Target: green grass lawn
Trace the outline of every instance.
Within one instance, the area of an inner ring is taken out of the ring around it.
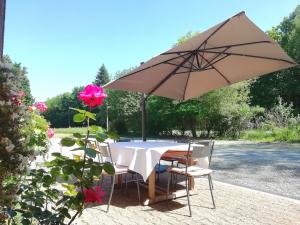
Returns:
[[[69,128],[54,128],[55,136],[56,137],[61,137],[72,136],[73,132],[74,133],[86,134],[87,130],[87,127],[71,127]]]

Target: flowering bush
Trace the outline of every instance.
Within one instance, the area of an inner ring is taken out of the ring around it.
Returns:
[[[32,170],[23,180],[18,191],[19,198],[14,203],[15,208],[9,208],[8,213],[13,224],[21,223],[22,224],[67,224],[71,224],[77,216],[81,214],[87,204],[95,202],[102,205],[101,197],[105,194],[99,186],[94,186],[95,179],[100,177],[102,170],[109,174],[114,174],[114,167],[109,163],[101,163],[94,160],[96,153],[94,141],[89,138],[91,134],[95,135],[97,141],[102,142],[108,137],[114,139],[119,137],[115,134],[111,133],[107,133],[100,127],[93,125],[89,127],[89,122],[96,119],[96,115],[88,111],[79,109],[72,109],[77,112],[73,118],[74,122],[85,122],[88,124],[86,137],[78,133],[74,133],[72,137],[68,137],[61,139],[61,146],[74,147],[73,151],[80,151],[84,154],[79,153],[72,159],[59,153],[53,153],[54,160],[44,163],[48,170],[42,169]],[[102,105],[103,101],[106,96],[102,88],[90,84],[83,92],[78,95],[79,99],[83,97],[86,104],[91,107]],[[43,129],[42,135],[50,137],[53,137],[53,130],[49,129],[39,118],[33,130],[39,129]],[[36,109],[43,111],[45,107],[41,104],[36,104],[30,108],[34,113]],[[36,143],[43,145],[39,138],[35,138]],[[38,116],[35,112],[32,116]],[[70,208],[75,211],[69,212]],[[41,133],[37,132],[39,137]]]
[[[15,186],[7,188],[8,183],[7,179],[17,174],[21,174],[26,171],[24,165],[26,165],[29,157],[33,154],[26,144],[28,139],[23,130],[29,123],[30,117],[26,107],[22,103],[22,99],[24,96],[21,90],[20,80],[22,79],[21,74],[14,74],[13,71],[12,65],[0,62],[0,140],[0,223],[4,221],[6,217],[6,207],[10,207],[14,196],[17,190]]]

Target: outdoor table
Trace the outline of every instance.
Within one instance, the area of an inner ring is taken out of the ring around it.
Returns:
[[[166,196],[156,196],[155,190],[155,182],[156,174],[155,167],[159,162],[162,155],[166,156],[182,156],[187,154],[188,144],[184,143],[179,143],[163,141],[149,141],[145,142],[119,142],[110,144],[111,153],[114,163],[121,165],[128,166],[129,169],[140,174],[145,182],[148,178],[148,198],[143,204],[151,204],[166,199]],[[189,183],[192,185],[192,182]]]

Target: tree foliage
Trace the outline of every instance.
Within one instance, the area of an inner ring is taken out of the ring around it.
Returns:
[[[110,81],[110,78],[107,70],[104,64],[103,63],[101,67],[100,67],[95,79],[95,81],[93,83],[99,86],[102,86],[106,84]]]
[[[27,68],[22,66],[21,63],[17,63],[12,61],[8,55],[5,55],[3,59],[4,62],[12,65],[12,69],[14,74],[17,74],[21,85],[21,89],[25,94],[23,101],[24,104],[28,106],[33,104],[34,103],[34,99],[31,93],[30,84],[29,80],[27,76]]]
[[[291,102],[300,111],[300,71],[299,67],[294,67],[286,70],[273,73],[269,75],[260,77],[252,84],[251,88],[252,104],[270,108],[275,104],[278,96],[282,97],[284,102]],[[271,38],[278,42],[281,46],[288,54],[291,57],[299,64],[300,62],[300,4],[295,10],[295,11],[291,13],[289,17],[284,18],[282,22],[277,26],[272,28],[268,33]]]

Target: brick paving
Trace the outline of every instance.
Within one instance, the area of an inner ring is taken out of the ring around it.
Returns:
[[[115,191],[113,197],[111,207],[108,213],[104,212],[106,205],[96,206],[91,207],[85,210],[81,217],[77,219],[76,224],[81,225],[114,224],[134,225],[151,224],[166,225],[164,224],[209,225],[213,224],[222,225],[233,225],[237,224],[254,225],[300,225],[300,201],[249,189],[220,182],[214,180],[214,193],[216,205],[216,209],[212,209],[212,204],[209,191],[207,179],[196,179],[196,195],[191,196],[191,200],[193,216],[188,218],[187,198],[182,198],[171,201],[168,204],[164,202],[148,206],[142,206],[138,205],[137,193],[136,186],[133,185],[129,187],[128,192],[124,192],[124,189]],[[142,194],[146,196],[146,190],[144,189]]]

